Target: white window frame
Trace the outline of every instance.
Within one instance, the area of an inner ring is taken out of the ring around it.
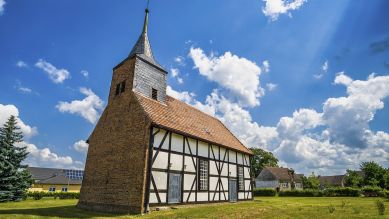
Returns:
[[[199,180],[198,189],[201,191],[207,191],[208,189],[209,171],[209,161],[204,159],[199,159],[199,167],[198,172]]]
[[[237,167],[238,183],[238,191],[243,191],[244,189],[244,167],[239,165]]]
[[[54,186],[50,186],[49,188],[49,192],[55,192],[56,191],[56,187]]]

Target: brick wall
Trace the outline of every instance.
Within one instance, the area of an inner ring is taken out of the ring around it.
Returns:
[[[89,148],[86,162],[85,171],[78,207],[91,210],[110,212],[120,212],[143,213],[143,208],[146,179],[146,167],[148,146],[150,131],[150,121],[137,101],[130,86],[126,86],[125,92],[115,97],[116,84],[123,80],[132,81],[132,77],[135,66],[135,59],[125,61],[123,65],[114,70],[111,86],[108,104],[89,139]]]

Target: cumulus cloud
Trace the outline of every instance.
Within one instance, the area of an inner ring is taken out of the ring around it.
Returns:
[[[104,101],[103,101],[90,89],[84,88],[80,88],[80,92],[86,96],[84,99],[80,100],[74,100],[70,102],[66,102],[60,101],[56,106],[57,109],[61,112],[67,112],[72,114],[76,114],[81,116],[88,121],[93,124],[96,123],[96,122],[100,115],[100,113],[104,106]]]
[[[355,80],[343,73],[339,73],[334,80],[334,85],[344,85],[348,91],[346,96],[334,98],[328,98],[324,103],[321,111],[305,108],[296,110],[292,115],[280,118],[276,126],[262,126],[252,119],[249,111],[240,104],[225,97],[216,90],[209,94],[204,103],[198,102],[193,94],[188,102],[194,106],[215,116],[219,119],[246,145],[250,147],[259,147],[273,152],[280,159],[282,164],[291,167],[300,172],[307,173],[314,171],[318,174],[343,174],[347,168],[353,169],[358,168],[359,162],[374,160],[385,166],[389,166],[389,134],[382,131],[374,131],[370,129],[369,124],[374,118],[375,113],[384,107],[383,100],[389,96],[389,76],[379,76],[372,74],[365,80]]]
[[[57,168],[66,168],[79,169],[83,169],[83,164],[82,162],[73,160],[72,157],[68,156],[64,156],[58,155],[59,154],[53,152],[47,147],[43,148],[39,148],[34,144],[26,142],[21,142],[17,144],[17,146],[22,147],[26,147],[29,154],[27,158],[24,162],[30,166],[46,167]]]
[[[89,76],[89,72],[86,70],[81,70],[80,74],[81,72],[81,76],[82,75],[86,78],[90,77]]]
[[[177,81],[179,84],[183,84],[184,82],[182,78],[180,77],[180,73],[179,69],[175,68],[172,68],[170,69],[172,77],[177,79]]]
[[[264,60],[266,61],[263,61],[262,66],[263,71],[266,73],[268,73],[270,70],[270,64],[268,60]]]
[[[273,91],[277,89],[278,85],[279,84],[271,83],[267,83],[266,86],[268,91]]]
[[[260,86],[260,82],[259,78],[261,71],[260,67],[255,63],[245,58],[236,56],[230,52],[226,52],[225,54],[218,57],[211,55],[207,56],[201,48],[190,48],[189,57],[194,61],[194,68],[198,69],[200,74],[206,77],[208,80],[216,82],[230,93],[232,97],[245,106],[251,106],[249,107],[258,106],[260,103],[259,98],[264,95],[264,89]]]
[[[290,11],[299,9],[307,0],[293,0],[289,1],[285,0],[263,0],[265,3],[265,7],[262,8],[262,13],[263,11],[264,15],[269,17],[273,21],[277,20],[280,15],[283,14],[288,14],[290,17],[291,15]]]
[[[20,130],[25,138],[28,139],[37,134],[38,134],[38,131],[36,127],[32,127],[28,125],[27,125],[21,120],[19,116],[19,112],[18,108],[14,105],[6,105],[0,104],[0,126],[3,126],[4,124],[8,119],[11,115],[15,116],[19,127],[20,127]]]
[[[73,148],[77,151],[82,153],[86,153],[88,150],[89,144],[87,143],[83,140],[78,140],[80,141],[75,142],[73,146]]]
[[[27,68],[28,66],[29,65],[25,62],[21,60],[19,60],[16,64],[17,67],[22,68]]]
[[[0,0],[0,14],[1,16],[4,12],[4,7],[6,3],[5,0]]]
[[[58,69],[50,63],[42,59],[39,59],[37,63],[34,65],[38,68],[44,71],[49,77],[53,82],[57,84],[62,83],[67,79],[70,78],[70,74],[68,70],[64,69]]]
[[[181,66],[185,66],[186,65],[185,60],[185,58],[181,56],[178,56],[174,58],[174,62]]]

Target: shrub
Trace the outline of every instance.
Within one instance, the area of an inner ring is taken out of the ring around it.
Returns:
[[[384,191],[379,187],[371,187],[370,186],[362,188],[362,192],[365,197],[384,197],[385,195]]]
[[[325,190],[324,191],[324,196],[335,197],[333,196],[344,197],[356,197],[360,196],[361,192],[359,189],[355,188],[346,187],[344,188],[329,188]]]
[[[44,193],[43,192],[39,192],[35,191],[35,192],[30,193],[27,195],[31,197],[35,200],[39,200],[43,198],[44,197]]]
[[[279,196],[290,197],[319,197],[323,196],[323,192],[318,190],[292,190],[290,191],[281,191],[279,192]]]
[[[44,197],[52,197],[55,199],[59,198],[60,199],[78,199],[80,193],[78,192],[45,192],[41,191],[41,192],[36,191],[34,192],[28,192],[26,196],[31,197],[35,200],[39,200],[43,198]]]
[[[384,215],[385,210],[385,206],[383,201],[382,200],[378,200],[377,199],[376,204],[378,211],[379,215]]]
[[[276,190],[267,188],[257,188],[253,190],[254,197],[255,196],[275,196],[276,194]]]
[[[331,213],[331,214],[335,211],[335,207],[331,204],[332,205],[328,206],[329,213]]]

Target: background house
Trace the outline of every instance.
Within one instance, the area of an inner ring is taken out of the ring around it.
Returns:
[[[28,167],[34,181],[29,191],[64,192],[80,192],[81,186],[84,170],[59,169],[50,168],[32,167]]]
[[[293,170],[287,168],[273,167],[265,167],[257,177],[255,180],[256,188],[273,188],[277,190],[291,190],[293,182],[294,182],[295,187],[293,188],[298,189],[303,189],[302,180],[302,178],[303,174],[295,174]]]

